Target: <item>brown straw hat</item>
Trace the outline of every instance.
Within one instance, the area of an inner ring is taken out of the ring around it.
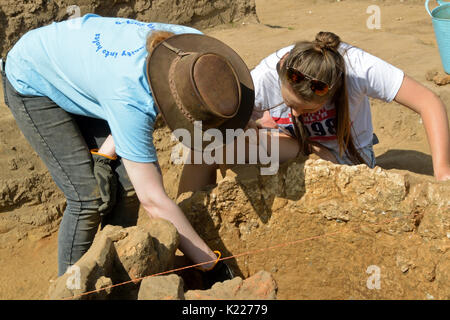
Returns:
[[[194,149],[194,122],[201,121],[202,131],[214,128],[219,130],[222,134],[225,142],[225,135],[226,129],[232,129],[245,128],[251,116],[254,104],[254,85],[248,67],[235,51],[221,41],[208,36],[197,34],[181,34],[170,37],[156,46],[149,57],[147,65],[147,74],[154,99],[168,127],[173,131],[180,128],[187,129],[191,135],[191,141],[181,141],[186,145]]]

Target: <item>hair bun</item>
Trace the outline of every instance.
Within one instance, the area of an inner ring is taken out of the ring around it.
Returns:
[[[331,32],[319,32],[316,36],[315,41],[314,41],[317,47],[321,49],[324,49],[337,50],[341,42],[341,41],[340,37],[335,34]]]

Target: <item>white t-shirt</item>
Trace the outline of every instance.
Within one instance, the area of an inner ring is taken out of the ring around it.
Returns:
[[[369,97],[391,102],[397,94],[403,81],[404,75],[403,71],[380,59],[358,48],[349,45],[342,42],[338,51],[343,55],[346,65],[348,94],[349,100],[350,117],[352,124],[352,136],[357,148],[362,148],[371,144],[373,137],[373,131]],[[278,126],[293,132],[290,110],[283,102],[279,78],[276,67],[283,55],[291,50],[294,46],[289,46],[274,53],[261,61],[251,72],[255,87],[255,113],[266,110],[280,104],[279,106],[270,110],[270,114]],[[301,119],[310,135],[310,139],[337,151],[339,151],[335,129],[336,110],[333,104],[328,103],[318,112],[301,115]]]

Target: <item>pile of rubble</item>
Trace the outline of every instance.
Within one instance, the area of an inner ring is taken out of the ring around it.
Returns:
[[[126,228],[118,226],[107,226],[97,234],[93,244],[86,254],[62,276],[52,283],[49,290],[49,299],[87,299],[92,300],[103,299],[126,299],[157,300],[161,299],[194,300],[206,299],[210,300],[221,299],[275,299],[277,287],[275,281],[269,273],[264,271],[259,272],[245,280],[238,277],[221,283],[217,283],[209,290],[186,290],[182,276],[175,273],[167,273],[174,268],[179,240],[178,233],[170,222],[160,219],[153,219],[145,227],[137,226]]]

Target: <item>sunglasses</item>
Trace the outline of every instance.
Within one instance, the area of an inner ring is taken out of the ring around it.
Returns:
[[[290,83],[294,84],[298,84],[307,79],[310,83],[310,87],[313,92],[318,96],[324,96],[334,87],[335,83],[332,85],[327,84],[327,83],[312,77],[299,71],[292,67],[286,66],[287,72],[287,78]]]

